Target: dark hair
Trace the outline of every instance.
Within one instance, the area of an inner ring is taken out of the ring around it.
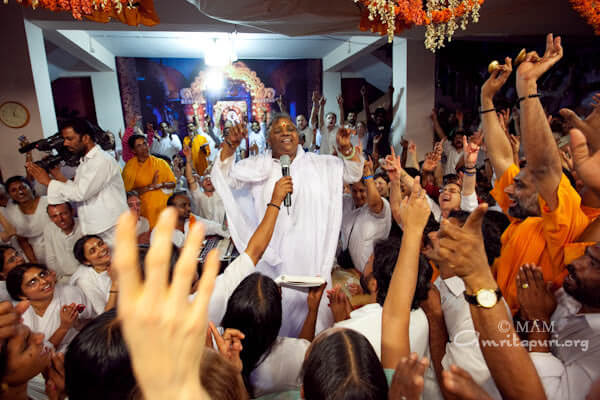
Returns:
[[[166,206],[174,206],[174,199],[180,196],[184,196],[188,198],[189,198],[189,196],[186,191],[176,191],[169,197],[166,204],[168,205]]]
[[[152,154],[154,157],[162,159],[164,161],[170,166],[172,162],[172,160],[168,157],[161,154]]]
[[[362,334],[350,329],[342,329],[326,336],[315,340],[303,364],[301,375],[304,394],[306,399],[317,400],[351,399],[372,400],[388,400],[388,384],[381,364],[371,344]]]
[[[5,375],[6,371],[6,367],[8,362],[8,356],[7,345],[8,339],[4,339],[0,344],[0,382],[4,380]],[[0,387],[0,395],[3,391]]]
[[[445,186],[449,184],[457,184],[455,185],[461,186],[460,183],[460,179],[458,175],[456,174],[448,174],[443,176],[443,186]]]
[[[42,270],[48,270],[47,266],[43,264],[30,263],[26,263],[15,267],[9,272],[7,276],[6,283],[7,290],[13,300],[18,301],[22,301],[21,297],[24,296],[21,287],[23,280],[24,275],[29,269],[34,268],[38,268]]]
[[[423,244],[424,246],[428,245],[432,245],[431,241],[428,235],[432,232],[437,232],[440,228],[440,224],[436,221],[434,215],[430,214],[427,224],[424,229],[423,236]]]
[[[571,172],[567,169],[563,167],[562,170],[563,174],[566,176],[570,183],[573,188],[576,189],[576,181],[574,177]]]
[[[277,284],[270,278],[259,273],[253,273],[244,279],[234,291],[229,298],[226,311],[221,323],[221,327],[238,329],[245,334],[245,338],[242,342],[243,346],[240,356],[243,363],[242,377],[250,395],[253,396],[253,388],[250,382],[250,374],[269,354],[281,328],[282,318],[282,299]]]
[[[47,207],[46,211],[48,212],[49,211],[49,207],[55,207],[61,205],[67,205],[68,208],[72,213],[73,209],[72,205],[68,202],[63,202],[65,203],[52,204],[48,204]]]
[[[10,177],[6,180],[4,184],[7,192],[8,193],[10,185],[16,182],[21,182],[27,185],[33,193],[35,197],[35,192],[33,186],[25,177],[18,175]]]
[[[134,150],[135,145],[135,141],[139,139],[143,139],[145,141],[147,140],[146,136],[138,134],[134,134],[129,137],[127,142],[128,146],[131,150]]]
[[[377,303],[383,306],[387,295],[392,277],[396,264],[401,245],[401,239],[395,237],[377,241],[374,248],[373,275],[377,283]],[[419,308],[421,302],[427,298],[427,294],[429,290],[432,273],[431,267],[424,256],[420,254],[419,259],[419,267],[415,291],[411,306],[412,311]]]
[[[405,167],[405,172],[410,176],[414,178],[415,178],[420,175],[420,171],[418,169],[410,167],[406,168]]]
[[[84,245],[88,240],[93,239],[104,240],[100,236],[96,235],[86,235],[77,240],[73,248],[73,252],[76,259],[83,265],[89,266],[85,263],[89,261],[87,259],[85,256]]]
[[[143,279],[145,279],[145,273],[146,265],[145,267],[146,256],[149,250],[150,246],[146,244],[141,244],[143,245],[138,245],[138,256],[140,267],[140,271]],[[175,267],[180,254],[180,249],[173,244],[172,249],[171,256],[169,262],[169,269],[168,282],[171,283]]]
[[[459,221],[461,226],[466,222],[468,218],[471,213],[467,211],[461,210],[453,210],[449,213],[448,218],[454,218]]]
[[[388,183],[391,181],[386,173],[379,172],[374,175],[374,180],[379,179],[377,178],[381,178],[383,179]]]
[[[126,193],[126,198],[129,199],[131,197],[135,197],[133,196],[140,198],[140,194],[137,191],[133,190]]]
[[[122,332],[120,324],[116,318],[116,311],[113,309],[102,314],[85,326],[70,344],[65,356],[65,386],[68,397],[73,400],[82,399],[90,400],[117,399],[128,399],[136,386],[136,381],[134,375],[128,350]]]
[[[66,121],[60,125],[60,131],[70,127],[77,135],[82,136],[87,135],[95,144],[97,141],[97,132],[99,128],[94,127],[87,119],[77,118]]]
[[[0,245],[0,272],[3,272],[4,270],[4,255],[6,251],[11,250],[15,250],[13,247],[5,245]]]
[[[485,249],[489,265],[493,265],[496,258],[500,256],[502,244],[501,241],[501,237],[503,233],[510,224],[508,217],[502,212],[488,210],[484,217],[482,225],[482,231]]]

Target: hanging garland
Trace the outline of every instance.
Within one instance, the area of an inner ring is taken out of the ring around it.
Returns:
[[[361,20],[359,26],[361,30],[374,32],[382,35],[387,34],[389,43],[393,40],[393,36],[415,26],[427,26],[425,41],[426,48],[434,52],[443,46],[446,40],[451,41],[453,35],[457,28],[465,29],[470,19],[476,24],[479,19],[479,10],[485,0],[426,0],[426,8],[423,7],[423,0],[353,0],[361,6]]]
[[[90,20],[97,22],[108,22],[113,18],[118,20],[123,23],[133,26],[143,25],[150,26],[156,25],[160,22],[154,8],[153,0],[17,0],[17,2],[25,6],[29,6],[34,9],[39,8],[44,8],[56,12],[70,12],[75,19],[81,20],[85,17]],[[9,0],[4,0],[5,5]]]
[[[588,24],[592,26],[596,35],[600,35],[600,0],[569,0],[573,9],[582,17],[585,19]]]

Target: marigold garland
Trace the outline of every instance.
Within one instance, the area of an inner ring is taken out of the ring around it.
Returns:
[[[160,22],[154,8],[153,0],[18,0],[16,1],[24,6],[29,6],[34,9],[38,8],[44,8],[56,12],[70,12],[75,19],[81,20],[85,17],[90,20],[97,22],[108,22],[113,18],[132,26],[142,25],[151,26],[158,24]],[[9,0],[4,0],[5,4]]]
[[[387,34],[390,42],[393,40],[393,36],[416,25],[421,26],[427,26],[425,46],[433,52],[444,45],[445,40],[451,40],[455,30],[459,27],[464,30],[470,16],[473,22],[478,22],[479,16],[479,9],[485,0],[427,0],[425,9],[422,0],[353,0],[361,6],[361,19],[359,28],[364,31],[371,31],[382,35]],[[393,6],[393,16],[390,14]]]
[[[585,19],[588,24],[592,26],[596,35],[600,35],[600,0],[569,0],[572,8],[582,17]]]

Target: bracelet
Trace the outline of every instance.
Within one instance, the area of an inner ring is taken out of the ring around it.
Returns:
[[[465,169],[464,175],[469,176],[474,176],[477,174],[475,173],[466,172],[466,171]]]
[[[375,176],[372,175],[369,175],[365,177],[362,177],[362,180],[366,180],[371,179]]]
[[[339,153],[341,158],[346,159],[344,160],[348,160],[353,159],[356,153],[356,149],[352,144],[352,150],[349,155],[346,155],[344,154],[340,151]]]
[[[478,170],[474,167],[466,167],[465,165],[464,170],[467,171],[471,171],[475,172]]]
[[[480,110],[479,113],[482,114],[488,113],[491,112],[497,111],[496,108],[490,108],[492,109],[484,110]]]
[[[273,203],[269,203],[268,202],[267,207],[271,206],[277,208],[279,210],[280,210],[280,206],[277,205]]]
[[[537,94],[532,94],[527,96],[521,97],[518,99],[518,103],[520,103],[524,100],[530,98],[537,98],[541,97],[541,93],[535,93]]]

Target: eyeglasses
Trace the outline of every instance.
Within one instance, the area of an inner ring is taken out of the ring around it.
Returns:
[[[46,270],[41,270],[36,276],[31,279],[25,284],[28,288],[32,289],[36,289],[39,285],[41,281],[42,280],[46,281],[46,279],[51,275],[50,271]]]
[[[18,258],[21,258],[22,260],[21,254],[17,251],[15,251],[13,255],[6,260],[6,264],[12,264],[16,262]]]

